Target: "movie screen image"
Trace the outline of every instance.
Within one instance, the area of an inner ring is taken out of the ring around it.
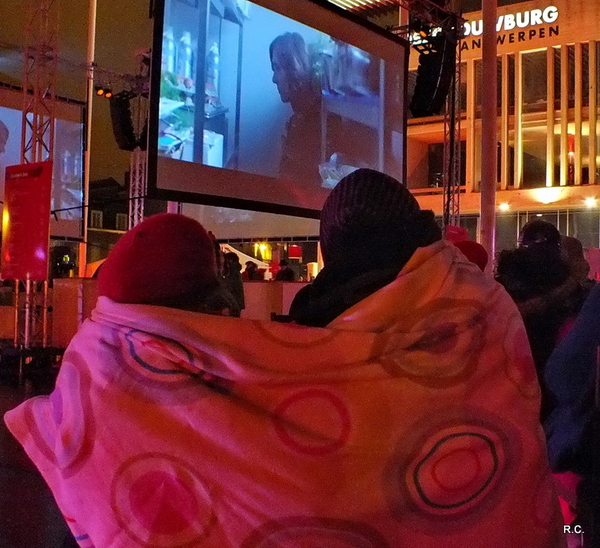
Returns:
[[[50,223],[50,233],[54,236],[80,238],[82,234],[83,172],[83,122],[56,118],[54,134],[55,136],[51,208],[53,212]],[[22,111],[0,105],[0,201],[4,198],[5,171],[7,166],[21,164],[21,143]],[[21,100],[21,93],[7,92],[18,97],[15,98]],[[80,106],[72,109],[81,113]]]
[[[401,178],[404,170],[405,111],[404,100],[406,49],[403,43],[368,29],[310,0],[288,2],[232,0],[165,0],[160,39],[162,52],[160,58],[160,88],[156,115],[157,188],[318,210],[329,191],[345,175],[360,167],[371,167]],[[195,171],[197,164],[211,170]]]

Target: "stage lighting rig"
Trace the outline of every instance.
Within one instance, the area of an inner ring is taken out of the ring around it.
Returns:
[[[94,89],[95,93],[97,96],[104,97],[110,99],[113,95],[112,87],[109,85],[94,85]]]

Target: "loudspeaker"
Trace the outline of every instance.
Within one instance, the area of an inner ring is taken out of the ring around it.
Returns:
[[[136,139],[134,131],[130,106],[130,98],[129,94],[122,94],[117,94],[110,98],[110,110],[113,132],[116,141],[119,148],[123,150],[132,151],[136,148]]]
[[[452,82],[455,69],[456,57],[456,41],[450,40],[444,34],[440,34],[429,39],[434,51],[420,54],[414,93],[409,106],[414,117],[421,117],[437,115],[441,113]]]
[[[113,96],[109,99],[110,103],[110,110],[113,132],[117,144],[120,149],[128,151],[133,151],[138,145],[133,125],[130,104],[131,95],[127,93],[120,93]]]

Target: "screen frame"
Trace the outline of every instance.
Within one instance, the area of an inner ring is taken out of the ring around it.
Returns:
[[[317,219],[320,215],[320,209],[312,209],[283,204],[237,197],[184,191],[165,188],[158,185],[158,162],[159,110],[162,62],[162,51],[166,0],[154,0],[152,13],[154,20],[153,50],[150,75],[148,151],[147,197],[153,199],[247,210]],[[355,40],[353,32],[357,25],[372,33],[374,41],[391,42],[399,46],[398,50],[405,58],[401,60],[404,70],[401,94],[403,98],[401,115],[403,124],[401,180],[406,181],[407,163],[407,120],[408,109],[407,92],[410,45],[408,41],[326,0],[250,0],[255,4],[301,23],[312,27],[321,32],[332,35],[351,44]],[[281,184],[281,179],[224,168],[218,168],[202,164],[164,158],[179,163],[181,173],[202,173],[224,183],[235,177],[239,187],[254,184],[258,181],[267,188]],[[331,21],[347,22],[351,25],[333,25]],[[327,10],[331,15],[322,19],[322,10]],[[395,62],[397,58],[392,59],[382,55],[381,59]],[[385,52],[387,48],[380,48]]]

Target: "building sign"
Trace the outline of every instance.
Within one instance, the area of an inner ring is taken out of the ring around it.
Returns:
[[[559,35],[559,25],[555,24],[559,16],[559,9],[555,6],[549,6],[544,9],[534,9],[514,14],[504,14],[499,16],[496,23],[497,39],[498,45],[509,44],[550,37]],[[465,22],[463,38],[460,51],[481,48],[481,36],[483,32],[483,19]]]

